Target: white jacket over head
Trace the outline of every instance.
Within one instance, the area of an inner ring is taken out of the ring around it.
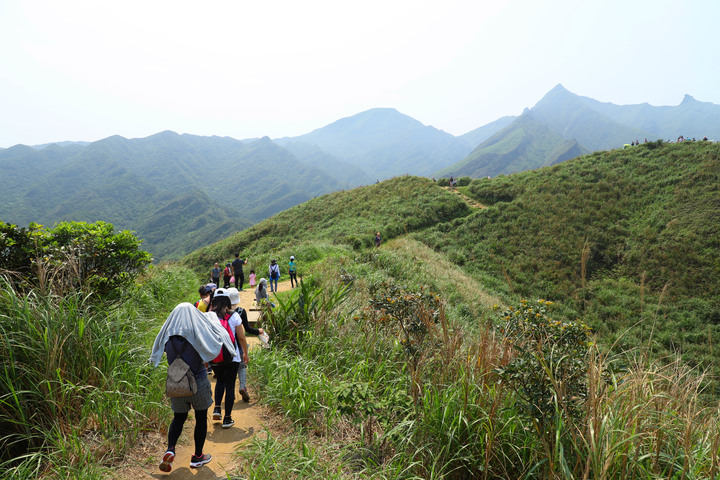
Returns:
[[[222,325],[214,312],[202,312],[190,303],[181,303],[174,308],[161,328],[154,342],[149,362],[155,366],[160,363],[166,343],[171,336],[178,335],[186,339],[193,347],[204,362],[210,362],[218,356],[224,343],[229,352],[235,352],[235,347],[228,333]]]

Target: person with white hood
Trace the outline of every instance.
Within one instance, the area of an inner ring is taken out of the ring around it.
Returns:
[[[213,457],[203,452],[207,431],[207,411],[213,402],[211,385],[207,377],[206,363],[217,357],[224,346],[229,350],[233,350],[235,346],[213,312],[203,313],[190,303],[180,303],[170,314],[161,328],[154,342],[149,362],[157,367],[165,352],[170,365],[178,355],[187,363],[196,380],[197,390],[192,396],[170,398],[174,416],[168,431],[168,446],[159,468],[163,472],[171,471],[175,453],[175,448],[191,407],[195,412],[196,422],[194,432],[195,452],[191,458],[190,467],[197,468],[210,462]]]

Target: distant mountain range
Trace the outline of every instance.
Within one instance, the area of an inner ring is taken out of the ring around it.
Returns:
[[[573,94],[558,84],[542,98],[535,106],[518,117],[511,117],[512,121],[481,143],[463,160],[437,172],[439,176],[465,176],[478,177],[512,173],[555,164],[588,152],[618,148],[636,141],[676,141],[678,137],[720,139],[720,105],[698,101],[687,94],[680,105],[657,107],[647,104],[623,106],[600,102]]]
[[[679,136],[720,138],[720,105],[697,101],[688,95],[677,107],[654,107],[647,104],[620,106],[574,95],[559,84],[523,115],[504,117],[457,137],[422,123],[391,108],[371,109],[297,137],[236,140],[228,137],[202,137],[165,131],[139,140],[114,136],[93,143],[65,142],[31,147],[20,145],[0,150],[0,178],[4,184],[0,202],[0,220],[24,226],[31,222],[50,224],[63,220],[108,221],[120,228],[134,230],[157,259],[176,258],[316,196],[405,174],[428,176],[497,176],[556,164],[591,151],[618,148],[635,140],[675,139]]]

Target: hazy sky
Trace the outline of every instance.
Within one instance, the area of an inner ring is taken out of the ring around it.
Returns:
[[[517,0],[365,0],[357,3],[340,0],[171,1],[159,0],[0,0],[0,148],[22,143],[30,145],[66,140],[93,141],[116,134],[129,138],[145,137],[164,130],[201,135],[217,135],[238,138],[296,136],[373,107],[392,107],[428,125],[459,135],[507,115],[519,115],[559,82],[575,94],[618,104],[678,105],[686,92],[699,100],[720,104],[720,1],[608,0]]]

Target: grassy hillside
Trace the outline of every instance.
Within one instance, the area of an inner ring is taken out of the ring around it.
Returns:
[[[216,255],[226,259],[235,250],[254,252],[263,259],[295,253],[307,274],[303,287],[277,297],[278,306],[265,320],[276,346],[253,357],[261,399],[295,425],[295,430],[250,443],[243,452],[248,477],[270,479],[289,471],[301,478],[484,479],[493,478],[714,478],[717,474],[717,371],[713,346],[718,340],[718,238],[720,146],[707,143],[664,145],[653,143],[629,149],[598,153],[535,171],[473,182],[461,191],[488,208],[455,207],[458,196],[424,179],[404,177],[351,191],[319,197],[187,258],[193,268],[205,269]],[[370,246],[375,226],[391,238],[378,251]],[[712,374],[703,380],[686,365],[707,367]],[[589,336],[583,322],[589,323],[597,335]],[[653,363],[644,352],[662,360]],[[677,352],[685,362],[673,362]]]
[[[475,275],[498,279],[497,288],[526,297],[539,296],[562,302],[571,314],[582,317],[598,331],[607,344],[617,341],[626,346],[650,345],[659,355],[680,352],[689,364],[714,365],[713,346],[720,338],[720,222],[720,145],[700,142],[666,145],[652,143],[625,150],[600,152],[549,168],[488,180],[476,180],[468,187],[467,194],[490,207],[458,222],[437,226],[416,237],[448,255]]]
[[[184,262],[194,268],[203,271],[217,261],[225,261],[234,257],[234,253],[262,257],[269,260],[271,256],[287,253],[288,258],[299,246],[319,241],[353,249],[371,246],[376,231],[380,231],[382,236],[386,240],[469,214],[471,209],[458,197],[437,187],[431,180],[408,176],[393,179],[348,191],[337,192],[313,199],[289,209],[242,232],[193,253],[185,258]]]
[[[274,256],[283,258],[319,242],[349,249],[371,246],[373,231],[380,230],[385,240],[408,234],[441,254],[483,285],[488,293],[510,301],[520,298],[547,298],[557,302],[566,316],[585,319],[600,335],[605,345],[617,342],[623,347],[648,346],[660,356],[678,352],[692,365],[714,365],[712,345],[720,341],[720,266],[718,251],[720,236],[720,186],[720,145],[708,143],[663,144],[651,143],[631,149],[597,153],[535,171],[474,181],[464,192],[489,208],[480,210],[470,208],[452,194],[422,178],[403,177],[345,192],[330,194],[299,205],[230,238],[188,255],[185,263],[202,272],[216,261],[230,261],[236,251],[256,257],[259,266]],[[409,263],[406,276],[412,277],[413,266]]]

